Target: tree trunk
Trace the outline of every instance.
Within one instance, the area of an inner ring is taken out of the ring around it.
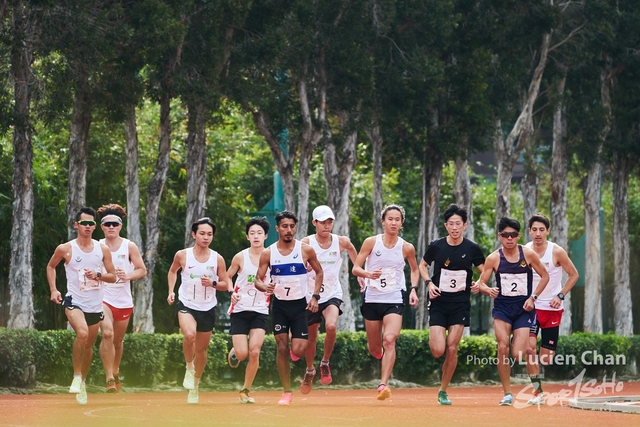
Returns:
[[[495,138],[494,139],[496,156],[498,165],[497,178],[496,226],[501,217],[510,215],[510,191],[513,168],[517,160],[529,141],[532,131],[533,107],[538,95],[541,81],[546,65],[551,37],[550,32],[543,35],[538,63],[533,73],[520,114],[507,137],[503,138],[500,121],[497,122]]]
[[[296,156],[297,144],[293,140],[288,140],[286,144],[282,144],[278,137],[270,130],[270,118],[266,112],[258,110],[253,110],[252,115],[253,121],[258,131],[265,139],[270,149],[273,159],[282,181],[283,188],[285,209],[295,213],[295,189],[293,173]]]
[[[537,202],[538,176],[535,157],[535,150],[533,144],[531,144],[525,149],[524,160],[524,166],[525,174],[521,183],[521,191],[523,196],[524,206],[524,219],[523,223],[524,235],[524,239],[525,243],[531,241],[531,237],[527,225],[528,219],[537,212]]]
[[[585,259],[585,294],[583,328],[585,332],[594,333],[603,333],[601,297],[601,285],[602,281],[601,268],[600,210],[600,195],[601,165],[597,161],[589,168],[584,194],[586,248]]]
[[[335,140],[328,140],[323,156],[324,166],[324,175],[326,183],[327,200],[334,211],[335,218],[333,233],[338,235],[349,236],[350,228],[349,218],[351,179],[356,162],[357,131],[349,128],[350,118],[348,113],[339,114],[342,127],[346,136],[343,144],[341,156],[337,153]],[[342,267],[340,273],[340,281],[343,293],[343,314],[338,318],[338,331],[355,331],[355,314],[351,298],[349,282],[349,259],[348,254],[342,253]]]
[[[558,84],[557,90],[561,100],[555,106],[553,116],[553,139],[551,173],[551,230],[553,241],[569,252],[568,237],[567,200],[566,186],[568,173],[568,164],[566,150],[566,121],[564,115],[564,105],[562,99],[566,81],[566,68],[562,77]],[[560,326],[560,335],[569,335],[572,331],[571,292],[565,296],[564,309]],[[563,271],[563,284],[568,276]]]
[[[152,311],[153,293],[153,281],[157,255],[157,250],[160,232],[159,217],[159,207],[169,165],[171,127],[170,122],[170,105],[171,97],[166,90],[160,98],[160,129],[158,155],[155,173],[148,186],[146,212],[146,244],[144,252],[144,259],[147,270],[147,275],[136,283],[135,299],[134,304],[136,308],[134,315],[133,329],[135,333],[154,333],[154,328]]]
[[[615,153],[614,158],[614,222],[613,232],[614,254],[614,312],[615,334],[623,336],[631,337],[633,333],[632,300],[630,286],[629,251],[628,216],[628,187],[629,173],[632,163],[629,157]]]
[[[187,172],[187,196],[186,213],[185,236],[185,247],[193,247],[194,241],[191,235],[191,224],[203,217],[206,210],[206,191],[207,187],[206,174],[207,158],[206,135],[206,117],[207,111],[203,103],[189,104],[188,118],[187,153],[187,160],[186,164]]]
[[[431,156],[425,151],[423,162],[422,197],[422,204],[418,241],[416,247],[416,255],[418,262],[424,254],[429,243],[433,240],[438,238],[439,206],[439,199],[442,175],[443,163],[434,156]],[[420,302],[416,310],[415,319],[415,329],[425,329],[428,324],[428,314],[426,292],[425,286],[420,286],[418,295]]]
[[[384,233],[380,217],[383,208],[382,187],[382,178],[383,174],[382,167],[382,149],[383,139],[380,133],[380,128],[377,114],[375,114],[373,124],[365,130],[365,131],[372,144],[373,170],[373,221],[374,231],[375,235]]]
[[[33,179],[33,147],[31,138],[30,111],[30,90],[32,54],[32,48],[26,40],[29,10],[19,1],[13,6],[12,27],[13,40],[11,54],[11,71],[14,83],[14,122],[13,145],[13,202],[11,244],[11,255],[9,273],[10,309],[8,328],[35,328],[32,285],[33,279],[32,269],[33,259],[33,236],[34,222],[33,218],[34,204]]]
[[[124,125],[126,144],[126,162],[125,181],[127,196],[127,238],[137,245],[141,250],[143,247],[141,232],[140,201],[140,193],[138,173],[138,141],[136,117],[136,109],[134,104],[129,104],[128,110]]]
[[[467,153],[463,156],[460,156],[455,159],[455,170],[454,193],[454,197],[457,205],[465,207],[468,211],[467,227],[464,233],[464,237],[475,242],[475,236],[473,218],[471,184],[469,176],[469,168],[468,164]]]
[[[74,226],[76,212],[86,204],[86,184],[88,141],[89,131],[92,119],[91,106],[91,98],[87,72],[79,74],[74,100],[70,131],[68,150],[68,190],[66,203],[68,223],[68,240],[74,239],[77,235],[77,231]]]

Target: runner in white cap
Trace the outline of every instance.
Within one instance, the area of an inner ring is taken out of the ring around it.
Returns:
[[[314,377],[316,373],[314,365],[317,338],[321,321],[324,319],[326,336],[325,334],[323,357],[320,364],[320,383],[326,385],[332,383],[332,378],[329,363],[336,339],[336,330],[338,318],[342,313],[341,308],[343,291],[339,279],[342,263],[341,253],[346,250],[352,262],[355,262],[357,254],[355,247],[347,236],[340,236],[332,233],[335,217],[331,208],[325,205],[314,208],[312,224],[316,227],[316,233],[302,239],[303,243],[309,244],[314,250],[323,269],[324,279],[319,295],[317,312],[306,311],[309,331],[306,355],[307,369],[299,391],[304,394],[308,394],[311,390]],[[307,300],[311,300],[315,284],[315,274],[311,270],[308,275],[308,285]]]

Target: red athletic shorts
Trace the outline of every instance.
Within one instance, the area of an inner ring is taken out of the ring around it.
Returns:
[[[113,320],[116,321],[123,321],[128,320],[131,316],[133,312],[133,307],[129,308],[125,308],[123,309],[117,308],[105,302],[102,303],[107,306],[111,311],[113,315]]]
[[[562,318],[563,310],[542,310],[536,309],[536,318],[537,322],[542,329],[553,328],[558,327]]]

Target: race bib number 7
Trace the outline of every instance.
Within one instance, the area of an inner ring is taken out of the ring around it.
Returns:
[[[300,299],[304,297],[304,295],[300,280],[300,277],[296,276],[291,277],[281,276],[277,278],[276,283],[274,290],[274,296],[280,300],[296,300]],[[304,277],[306,280],[306,276],[301,276]]]

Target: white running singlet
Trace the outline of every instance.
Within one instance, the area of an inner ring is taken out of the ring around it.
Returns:
[[[365,263],[365,270],[370,272],[378,268],[382,268],[382,275],[378,280],[370,279],[366,279],[366,287],[364,297],[364,303],[385,303],[394,304],[403,303],[402,292],[406,287],[406,281],[404,273],[405,262],[402,249],[403,249],[404,240],[399,237],[395,246],[390,249],[385,246],[382,240],[382,235],[377,235],[374,246]]]
[[[209,249],[210,256],[206,262],[200,263],[193,254],[193,248],[186,248],[186,263],[181,274],[181,284],[179,290],[179,299],[185,306],[194,310],[203,311],[208,311],[217,305],[216,290],[214,287],[206,287],[201,284],[201,278],[205,275],[214,281],[218,282],[217,265],[217,252]]]
[[[99,242],[92,239],[93,249],[89,253],[82,251],[75,240],[70,241],[71,247],[71,261],[65,267],[67,282],[67,295],[72,295],[72,305],[79,307],[84,313],[99,313],[103,311],[102,307],[103,295],[103,282],[89,279],[85,275],[85,269],[102,272],[103,260],[103,253]]]
[[[116,308],[124,309],[133,307],[133,303],[131,291],[131,280],[122,281],[118,277],[116,283],[109,283],[105,282],[103,301]],[[130,261],[129,252],[129,240],[123,238],[120,247],[115,251],[111,251],[113,265],[116,269],[120,268],[128,275],[136,269]],[[101,239],[100,242],[106,245],[106,239]]]
[[[330,247],[326,249],[320,247],[318,243],[315,235],[308,236],[310,245],[316,253],[318,260],[322,267],[323,271],[323,284],[320,291],[320,298],[319,303],[323,303],[333,298],[342,299],[343,291],[339,279],[342,260],[340,250],[339,235],[331,234],[332,241]],[[316,277],[315,272],[312,270],[308,272],[308,286],[307,299],[309,302],[315,288],[315,281]]]
[[[229,314],[238,313],[244,311],[251,311],[263,314],[268,314],[269,310],[269,298],[262,292],[255,288],[255,280],[258,267],[252,263],[249,253],[249,249],[242,250],[243,258],[243,265],[242,269],[238,274],[235,284],[235,292],[239,292],[240,300],[235,304],[231,304],[228,312]],[[270,274],[268,269],[264,279]]]
[[[543,310],[556,311],[563,310],[563,300],[559,308],[552,308],[550,305],[551,300],[563,289],[562,278],[563,268],[560,266],[555,266],[553,262],[553,251],[556,244],[550,241],[547,241],[547,248],[544,254],[540,259],[550,276],[548,284],[535,302],[535,308]],[[534,269],[533,271],[533,289],[535,290],[540,280],[540,277]],[[524,246],[533,249],[533,244],[530,242]]]

